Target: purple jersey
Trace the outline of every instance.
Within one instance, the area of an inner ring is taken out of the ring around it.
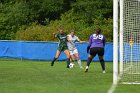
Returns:
[[[106,40],[104,36],[100,34],[98,35],[94,34],[93,33],[90,37],[88,46],[90,46],[90,48],[97,47],[99,47],[104,48]]]

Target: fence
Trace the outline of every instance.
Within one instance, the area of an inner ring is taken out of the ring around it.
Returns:
[[[59,42],[40,42],[34,41],[36,42],[32,41],[33,42],[29,41],[14,41],[2,40],[4,41],[0,41],[0,57],[3,58],[13,58],[22,59],[39,60],[52,60],[54,57],[57,49],[58,43]],[[105,48],[105,53],[104,57],[105,61],[113,61],[113,44],[111,43],[106,43]],[[87,43],[76,43],[77,49],[78,49],[81,60],[87,60],[88,54],[86,53]],[[65,60],[66,58],[65,54],[63,53],[62,53],[59,58],[58,60]],[[97,61],[98,61],[98,57],[97,56],[92,60]]]

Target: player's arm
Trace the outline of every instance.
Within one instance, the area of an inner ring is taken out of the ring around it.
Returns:
[[[86,41],[81,41],[81,40],[78,42],[83,43],[88,42]]]
[[[87,48],[87,52],[88,54],[92,41],[92,36],[90,36]]]
[[[53,38],[56,38],[57,36],[57,34],[55,33],[53,33]]]
[[[106,38],[104,36],[103,38],[103,46],[105,46],[106,42]]]
[[[87,42],[85,41],[80,40],[76,35],[77,40],[76,38],[76,42],[83,43]]]

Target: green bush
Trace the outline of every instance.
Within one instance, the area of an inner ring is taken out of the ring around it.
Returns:
[[[16,40],[20,40],[35,41],[47,41],[48,35],[46,29],[46,27],[41,25],[36,25],[34,22],[33,24],[25,29],[21,28],[20,29],[16,34]]]

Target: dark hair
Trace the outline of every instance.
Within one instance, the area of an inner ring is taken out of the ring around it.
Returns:
[[[64,30],[64,28],[62,27],[57,28],[58,32],[60,30]]]
[[[96,32],[97,35],[101,33],[101,29],[99,27],[98,29],[97,27]]]

